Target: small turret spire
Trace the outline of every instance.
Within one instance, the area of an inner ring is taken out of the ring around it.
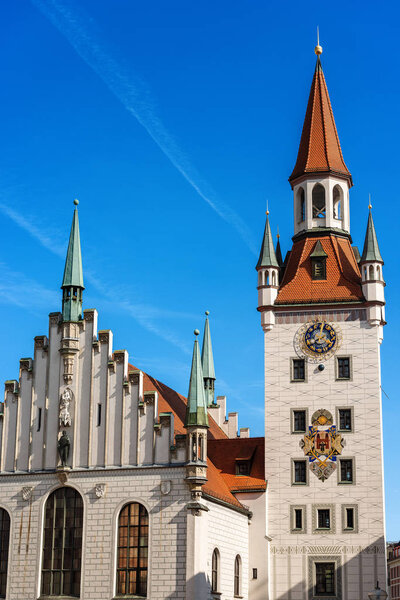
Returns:
[[[264,267],[269,266],[275,267],[279,267],[275,252],[273,239],[270,226],[269,219],[269,212],[267,209],[266,216],[267,214],[263,240],[260,253],[258,262],[256,268]]]
[[[81,251],[79,227],[78,208],[79,200],[74,200],[75,209],[74,211],[69,241],[62,284],[61,288],[63,289],[62,311],[63,321],[80,321],[82,310],[82,293],[84,289]]]
[[[375,262],[379,262],[384,263],[380,252],[376,233],[372,216],[372,208],[371,201],[369,198],[369,213],[366,233],[363,251],[360,263],[370,261]]]
[[[199,344],[197,338],[199,334],[199,330],[195,329],[194,332],[195,337],[191,369],[187,406],[185,421],[185,427],[196,426],[208,427],[208,417],[206,400],[204,390],[204,381],[200,355]]]
[[[209,311],[205,311],[206,317],[204,331],[202,351],[201,359],[202,365],[204,384],[205,393],[207,406],[214,404],[215,385],[215,373],[211,338],[209,322]]]
[[[283,264],[282,251],[281,253],[280,239],[279,228],[278,226],[277,233],[277,241],[275,251],[276,258],[280,268]]]

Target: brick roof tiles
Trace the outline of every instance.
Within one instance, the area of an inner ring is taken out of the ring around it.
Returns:
[[[342,153],[326,83],[319,57],[318,57],[309,97],[296,164],[289,179],[290,182],[307,173],[332,173],[346,178],[352,186],[352,177],[345,164]]]

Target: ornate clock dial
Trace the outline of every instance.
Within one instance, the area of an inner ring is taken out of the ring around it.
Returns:
[[[317,320],[310,323],[307,323],[300,328],[295,335],[294,344],[296,352],[301,358],[305,358],[310,362],[318,362],[326,360],[332,356],[340,346],[341,340],[341,334],[339,328],[321,320]]]

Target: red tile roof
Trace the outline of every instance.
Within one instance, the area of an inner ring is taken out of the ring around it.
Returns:
[[[341,302],[364,301],[361,285],[361,275],[349,239],[338,237],[329,233],[315,237],[306,237],[294,242],[275,303],[276,305],[293,304]],[[326,264],[326,280],[312,280],[310,255],[319,239],[327,255]]]
[[[240,438],[213,440],[209,440],[208,445],[208,456],[218,470],[227,487],[231,492],[262,491],[266,489],[266,484],[264,466],[264,438],[259,437],[255,438]],[[250,476],[236,475],[236,465],[237,459],[246,459],[251,461],[251,469]]]
[[[338,135],[325,79],[320,62],[318,57],[317,64],[312,83],[302,132],[297,159],[294,169],[289,179],[291,182],[307,173],[332,173],[346,178],[352,186],[351,175],[346,166],[343,158]]]

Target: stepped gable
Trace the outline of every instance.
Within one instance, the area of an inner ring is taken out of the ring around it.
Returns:
[[[319,56],[313,78],[303,127],[296,164],[289,179],[290,183],[308,173],[331,173],[347,179],[352,187],[352,178],[344,161],[325,79]]]
[[[344,302],[342,303],[364,301],[361,285],[361,275],[352,249],[349,240],[328,233],[319,237],[309,236],[294,242],[293,246],[275,304],[276,305],[294,304]],[[311,256],[318,239],[327,255],[326,264],[326,280],[313,280],[311,270]]]
[[[233,493],[237,492],[264,491],[266,488],[266,482],[264,472],[264,437],[256,437],[253,438],[216,439],[208,441],[208,456],[214,464],[227,487]],[[237,462],[247,460],[251,462],[250,475],[248,476],[236,474],[236,470]]]

